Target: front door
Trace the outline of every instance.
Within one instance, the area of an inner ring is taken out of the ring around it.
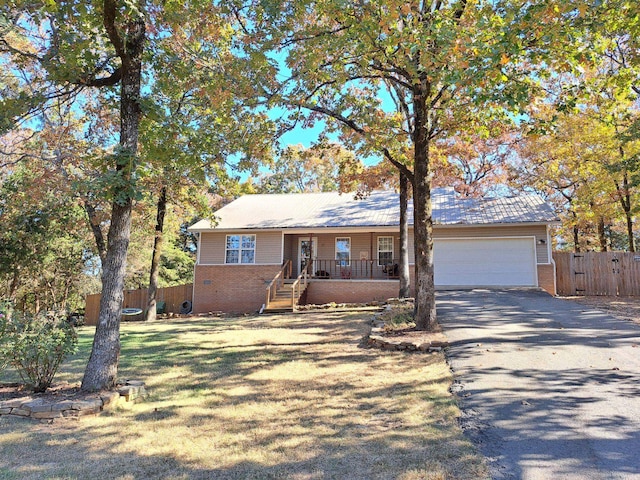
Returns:
[[[298,273],[301,273],[306,266],[307,266],[309,262],[317,258],[317,239],[309,237],[299,237],[298,260]]]

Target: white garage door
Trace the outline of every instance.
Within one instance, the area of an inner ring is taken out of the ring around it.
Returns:
[[[434,241],[435,286],[537,286],[535,247],[534,238],[488,238],[486,239],[439,239]]]

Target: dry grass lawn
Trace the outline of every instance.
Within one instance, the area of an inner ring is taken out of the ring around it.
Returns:
[[[486,477],[484,461],[464,437],[456,421],[459,412],[448,390],[452,377],[442,354],[409,354],[360,348],[360,340],[368,331],[369,313],[325,313],[222,319],[191,319],[122,325],[121,378],[144,379],[151,394],[146,401],[133,407],[93,417],[47,423],[4,417],[0,417],[0,479],[228,479],[474,479]],[[90,347],[92,328],[82,328],[81,352],[65,364],[57,380],[79,382]]]

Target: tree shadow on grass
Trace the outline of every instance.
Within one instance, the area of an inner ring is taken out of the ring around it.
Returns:
[[[103,478],[351,478],[424,478],[434,474],[449,478],[477,478],[483,471],[482,462],[455,427],[455,405],[443,391],[450,380],[446,368],[431,376],[420,373],[428,368],[441,366],[441,355],[407,355],[359,348],[351,332],[366,331],[365,317],[346,323],[344,331],[335,331],[337,325],[320,321],[309,329],[327,328],[331,333],[307,343],[282,341],[275,332],[270,344],[235,344],[217,345],[202,331],[187,340],[181,327],[168,332],[130,331],[123,339],[122,374],[144,380],[152,386],[150,398],[130,411],[109,412],[98,418],[45,425],[0,419],[0,468],[24,478],[62,477],[85,478],[99,474]]]

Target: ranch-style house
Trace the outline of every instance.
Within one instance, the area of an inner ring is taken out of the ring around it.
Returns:
[[[398,295],[399,217],[399,195],[391,191],[376,191],[366,198],[356,199],[354,194],[326,193],[244,195],[215,212],[215,221],[201,220],[188,229],[199,237],[194,276],[193,313],[205,313],[211,311],[252,312],[264,309],[292,309],[303,303],[311,304],[365,302],[390,298]],[[538,287],[555,294],[555,270],[551,252],[550,225],[557,223],[557,217],[549,205],[536,195],[523,195],[500,198],[462,198],[452,189],[433,189],[434,253],[435,283],[437,288],[514,287]],[[411,277],[413,281],[413,208],[409,204],[409,249]]]

